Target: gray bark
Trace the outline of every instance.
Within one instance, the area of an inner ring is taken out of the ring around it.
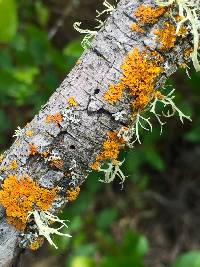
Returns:
[[[64,189],[72,182],[77,186],[82,184],[88,175],[89,167],[101,149],[102,143],[105,139],[108,131],[118,129],[123,125],[129,123],[130,105],[127,99],[120,101],[116,105],[111,105],[104,100],[103,96],[111,83],[118,83],[119,79],[122,75],[120,67],[127,53],[135,47],[141,49],[145,49],[145,44],[149,46],[153,51],[156,47],[155,41],[149,33],[155,25],[151,26],[145,34],[134,32],[130,30],[130,26],[134,19],[134,10],[142,3],[153,4],[154,0],[147,0],[143,1],[135,0],[123,0],[118,4],[117,8],[111,15],[92,43],[91,47],[84,52],[80,59],[80,64],[76,65],[52,96],[47,103],[28,125],[24,129],[21,136],[16,138],[14,143],[9,150],[5,152],[5,158],[0,166],[8,166],[11,161],[17,159],[19,163],[17,170],[0,172],[3,181],[8,174],[16,174],[20,175],[27,174],[41,185],[48,188],[52,188],[58,185]],[[11,266],[19,253],[18,242],[18,238],[19,232],[6,223],[4,211],[2,207],[2,214],[0,224],[0,266]],[[164,84],[167,78],[177,70],[178,63],[183,61],[182,52],[186,45],[180,38],[180,43],[178,44],[165,55],[166,60],[165,64],[169,66],[160,78],[158,82],[158,87]],[[69,96],[74,96],[80,105],[72,109],[78,121],[74,122],[67,118],[61,122],[59,126],[54,123],[46,123],[45,120],[48,115],[59,113],[66,114],[67,106],[67,100]],[[38,154],[32,157],[29,156],[29,144],[34,143],[38,148],[39,153],[49,150],[56,151],[64,161],[64,168],[52,168],[48,162]],[[126,111],[127,117],[122,121],[115,121],[113,114],[122,110]],[[66,178],[65,174],[67,170],[74,168],[75,176]],[[34,133],[32,137],[28,137],[25,133],[30,128]],[[63,198],[59,203],[55,204],[55,212],[59,205],[66,204]],[[164,19],[162,17],[158,23]],[[72,165],[76,162],[76,166]]]

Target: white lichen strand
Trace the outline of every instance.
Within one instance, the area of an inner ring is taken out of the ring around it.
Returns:
[[[16,130],[14,132],[13,137],[21,137],[23,135],[24,129],[22,129],[22,128],[18,126]]]
[[[186,119],[190,121],[192,121],[190,117],[190,116],[185,115],[176,105],[173,100],[176,97],[173,94],[175,90],[174,88],[167,96],[162,96],[164,97],[160,98],[155,97],[154,101],[150,104],[150,112],[151,112],[156,115],[157,119],[158,118],[160,117],[156,111],[156,106],[159,102],[163,104],[164,108],[169,108],[167,111],[167,112],[162,111],[162,115],[165,117],[171,117],[178,113],[179,118],[182,123],[184,123],[184,119]],[[164,124],[163,122],[162,124]]]
[[[97,31],[93,31],[88,29],[82,29],[80,28],[81,24],[81,22],[75,22],[73,25],[74,29],[80,33],[83,34],[85,34],[85,36],[82,41],[81,44],[84,49],[87,49],[90,45],[92,39],[97,35]]]
[[[75,30],[82,34],[85,34],[85,36],[82,41],[81,44],[84,49],[86,49],[91,46],[90,45],[92,40],[97,34],[98,30],[100,30],[104,24],[105,22],[105,20],[101,20],[100,17],[105,14],[105,13],[110,14],[115,10],[115,6],[110,4],[107,0],[104,0],[103,5],[105,8],[104,10],[100,12],[101,11],[96,10],[96,14],[97,13],[95,21],[97,21],[98,25],[95,28],[95,30],[83,29],[80,28],[81,24],[81,22],[75,22],[73,26]]]
[[[104,10],[100,12],[101,11],[96,10],[97,13],[96,18],[100,17],[101,16],[105,13],[110,14],[115,10],[115,6],[110,4],[107,0],[105,0],[103,3],[103,7],[104,5],[106,9],[104,9]]]
[[[198,53],[200,38],[200,32],[199,34],[200,28],[200,1],[198,0],[170,0],[166,1],[156,0],[156,4],[160,6],[164,6],[166,7],[174,4],[178,6],[178,13],[181,19],[177,24],[176,34],[178,34],[181,28],[184,24],[188,22],[188,29],[193,36],[193,51],[191,55],[191,57],[194,67],[196,71],[200,71],[200,64],[198,58]]]
[[[141,145],[140,137],[140,133],[139,135],[140,129],[140,128],[145,129],[143,130],[150,131],[148,130],[152,131],[152,125],[150,121],[150,117],[146,118],[144,117],[138,112],[136,116],[135,123],[135,134],[136,138],[133,142],[134,144],[137,140]]]
[[[190,121],[192,121],[190,117],[191,116],[186,115],[178,108],[174,102],[175,94],[174,96],[175,89],[173,89],[167,96],[161,95],[161,97],[157,97],[155,96],[153,100],[145,110],[151,113],[149,114],[153,114],[157,119],[161,127],[161,129],[160,133],[162,134],[163,127],[166,123],[167,122],[163,122],[162,117],[166,117],[168,118],[173,116],[177,113],[181,122],[184,123],[184,119],[186,119]],[[134,121],[130,127],[126,128],[122,127],[119,131],[118,136],[120,138],[122,138],[128,147],[133,148],[135,142],[137,142],[141,144],[140,132],[141,128],[147,131],[151,131],[153,130],[153,126],[150,120],[152,118],[150,117],[146,118],[146,117],[142,115],[138,112],[135,116]],[[162,104],[164,109],[168,109],[166,111],[164,110],[163,109],[160,115],[157,111],[157,107],[158,103]]]
[[[121,169],[120,168],[122,165],[124,161],[124,160],[122,161],[112,161],[107,163],[108,167],[109,168],[102,168],[100,167],[98,171],[101,172],[103,172],[105,174],[104,179],[99,179],[99,181],[105,183],[109,183],[113,181],[117,176],[121,181],[120,183],[123,185],[124,182],[126,177],[123,173]]]
[[[46,238],[50,245],[53,245],[57,250],[58,248],[54,242],[53,241],[50,235],[55,234],[61,236],[71,237],[71,235],[64,233],[60,232],[60,230],[64,227],[68,228],[68,227],[65,222],[65,220],[61,220],[56,216],[47,211],[40,211],[36,210],[29,212],[27,220],[31,216],[35,217],[34,218],[35,223],[38,229],[38,231],[40,236],[44,236]],[[56,228],[55,228],[48,226],[53,223],[60,223],[61,225],[60,227]]]

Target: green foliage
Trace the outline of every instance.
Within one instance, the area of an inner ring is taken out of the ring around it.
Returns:
[[[188,252],[178,257],[173,266],[174,267],[200,267],[200,251],[191,251],[189,252]]]
[[[123,239],[122,244],[118,244],[115,242],[112,243],[112,248],[111,253],[108,253],[103,257],[102,262],[100,265],[102,267],[112,267],[131,266],[144,267],[144,257],[148,251],[148,243],[145,237],[131,231],[127,231],[124,236]]]
[[[16,32],[17,26],[17,10],[15,0],[1,0],[0,3],[0,26],[1,24],[0,31],[0,43],[6,43],[12,40],[12,39]]]

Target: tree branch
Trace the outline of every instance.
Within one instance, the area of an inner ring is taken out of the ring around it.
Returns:
[[[155,6],[155,2],[151,0],[140,1],[136,0],[121,0],[116,9],[111,15],[92,43],[90,48],[85,51],[75,66],[39,113],[20,133],[9,150],[5,152],[0,166],[2,182],[10,175],[15,175],[19,178],[26,175],[43,187],[50,189],[59,188],[59,198],[52,204],[51,212],[58,212],[68,202],[65,193],[71,187],[76,188],[82,184],[90,171],[90,167],[96,160],[97,155],[102,151],[102,144],[106,140],[108,132],[119,130],[125,125],[130,125],[132,116],[132,108],[129,97],[122,98],[114,105],[105,100],[105,94],[111,84],[118,84],[123,74],[121,66],[128,53],[137,47],[141,51],[159,51],[165,59],[163,66],[164,70],[158,77],[155,90],[163,86],[167,78],[176,71],[179,65],[186,61],[183,52],[187,48],[192,48],[191,43],[186,39],[179,38],[171,49],[165,51],[161,50],[156,42],[153,30],[167,20],[172,19],[161,16],[156,24],[144,25],[145,33],[131,30],[130,26],[137,19],[134,13],[143,1],[148,5]],[[0,266],[12,266],[14,260],[19,253],[19,244],[25,247],[31,244],[26,240],[30,240],[30,226],[20,233],[12,226],[6,223],[6,213],[2,206],[0,227],[1,231],[0,240]],[[118,120],[114,119],[121,110],[127,115]],[[17,162],[17,166],[12,167],[13,162]]]

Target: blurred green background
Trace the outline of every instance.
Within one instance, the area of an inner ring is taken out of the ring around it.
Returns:
[[[177,89],[176,96],[177,103],[183,111],[192,116],[193,122],[186,122],[183,126],[177,117],[170,118],[164,128],[164,134],[160,136],[160,128],[155,120],[153,133],[143,133],[143,144],[121,154],[121,159],[125,158],[124,173],[128,176],[122,191],[118,180],[108,185],[98,182],[99,174],[92,173],[82,188],[81,194],[78,200],[65,209],[60,216],[70,220],[71,239],[61,238],[55,238],[60,249],[54,250],[46,244],[36,252],[26,252],[21,266],[40,267],[91,267],[95,266],[104,267],[200,267],[200,236],[199,232],[200,218],[200,163],[200,92],[199,88],[200,80],[200,75],[195,73],[191,65],[190,80],[184,71],[178,73],[168,82]],[[94,27],[95,9],[102,10],[102,0],[96,0],[0,0],[0,151],[2,152],[11,145],[13,132],[18,126],[22,127],[31,120],[71,69],[83,51],[80,44],[81,38],[73,29],[73,21],[83,21],[83,27]]]

